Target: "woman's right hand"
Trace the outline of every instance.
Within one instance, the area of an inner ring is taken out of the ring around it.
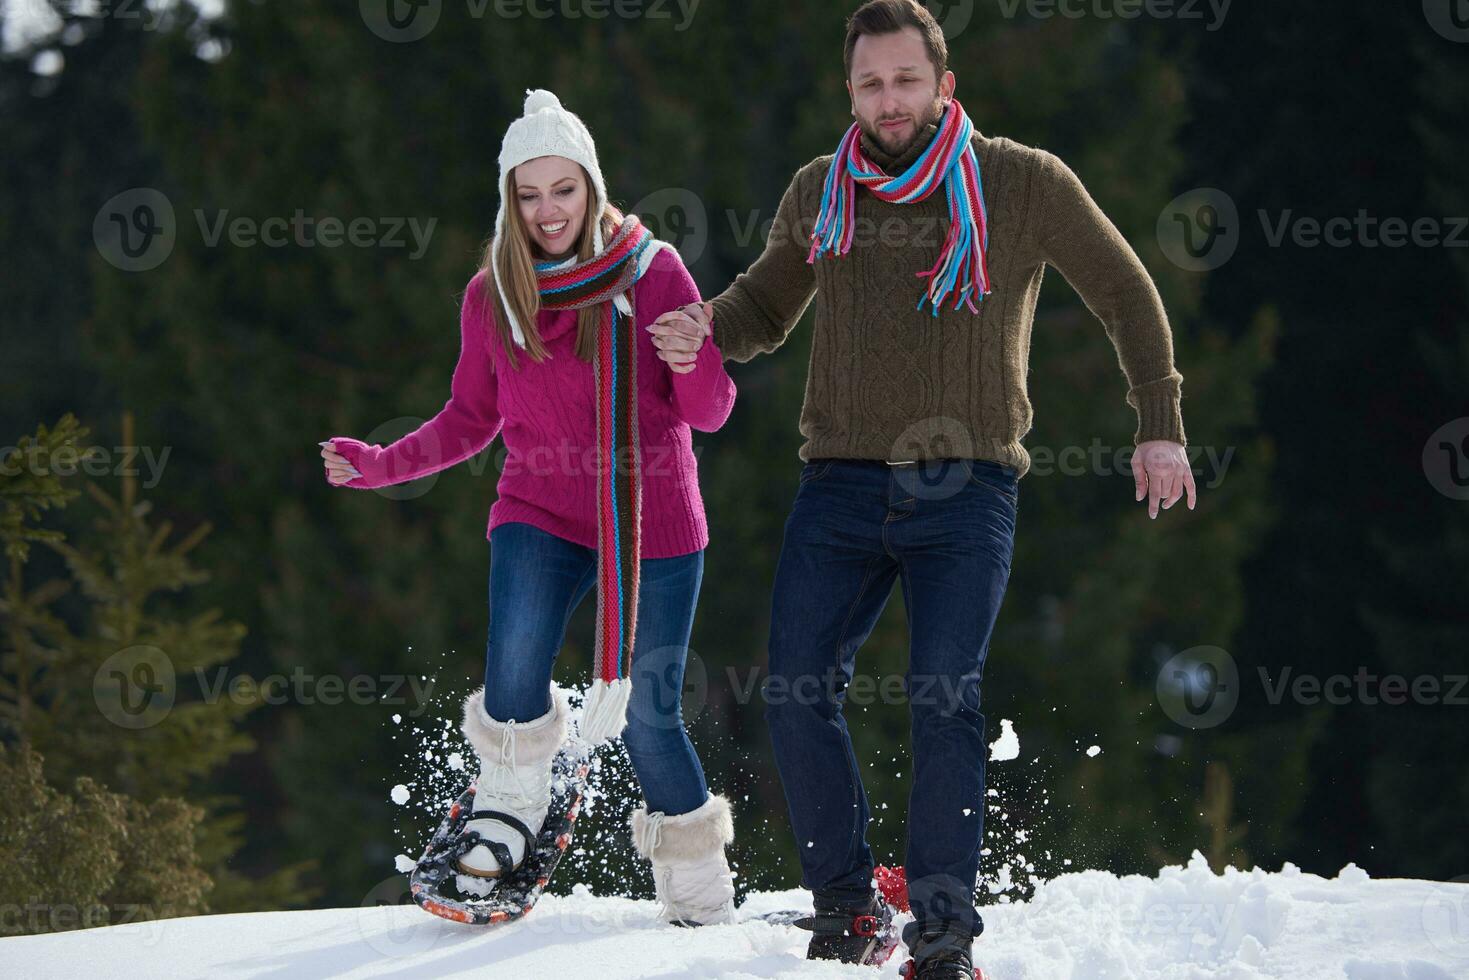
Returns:
[[[327,480],[331,485],[338,486],[346,484],[352,480],[363,476],[358,470],[346,457],[335,451],[333,440],[329,439],[318,443],[322,447],[321,455],[324,460]]]

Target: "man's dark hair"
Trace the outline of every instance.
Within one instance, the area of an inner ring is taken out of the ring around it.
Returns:
[[[844,52],[844,62],[847,79],[851,77],[853,52],[858,38],[864,35],[880,35],[900,32],[905,27],[915,27],[924,40],[930,61],[934,65],[936,79],[941,78],[947,69],[947,45],[941,28],[930,12],[916,0],[869,0],[849,17]]]

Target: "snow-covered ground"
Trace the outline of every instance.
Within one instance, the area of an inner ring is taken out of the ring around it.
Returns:
[[[0,941],[0,977],[11,978],[352,978],[359,977],[590,978],[594,980],[699,978],[896,977],[903,949],[881,970],[804,961],[806,931],[754,921],[690,930],[661,925],[653,902],[591,895],[579,885],[569,897],[547,896],[523,922],[481,930],[437,919],[409,904],[312,911],[199,916]],[[1227,870],[1216,876],[1197,852],[1187,866],[1166,867],[1155,877],[1119,877],[1095,870],[1067,874],[1042,884],[1028,902],[986,907],[986,932],[975,942],[976,958],[989,980],[1100,980],[1104,978],[1219,980],[1342,978],[1349,980],[1462,980],[1469,977],[1469,884],[1371,878],[1351,864],[1330,880],[1286,865],[1280,872]],[[809,893],[793,891],[750,894],[742,913],[809,906]],[[382,893],[390,903],[401,890],[390,882]]]

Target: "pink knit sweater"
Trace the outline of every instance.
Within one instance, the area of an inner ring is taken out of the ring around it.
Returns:
[[[516,350],[518,370],[511,368],[495,328],[483,271],[469,281],[461,312],[461,351],[451,384],[451,396],[440,412],[413,432],[384,447],[338,435],[332,445],[363,474],[343,486],[368,489],[412,480],[448,467],[482,451],[502,429],[507,453],[486,533],[505,522],[524,522],[581,545],[596,549],[596,432],[593,367],[575,356],[577,311],[540,311],[536,323],[552,357],[538,365],[523,350]],[[646,326],[667,310],[700,301],[697,287],[674,249],[663,249],[635,286],[638,345],[639,428],[642,465],[642,557],[657,558],[687,554],[707,547],[708,533],[691,441],[691,427],[710,432],[720,429],[732,409],[736,391],[712,338],[706,338],[690,373],[676,373],[658,356]]]

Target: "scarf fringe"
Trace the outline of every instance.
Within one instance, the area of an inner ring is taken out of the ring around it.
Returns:
[[[611,682],[600,679],[594,680],[589,687],[584,700],[579,727],[579,736],[593,746],[599,745],[620,735],[625,727],[632,686],[630,678],[625,677]]]

